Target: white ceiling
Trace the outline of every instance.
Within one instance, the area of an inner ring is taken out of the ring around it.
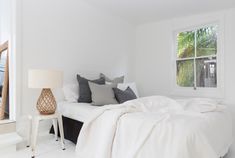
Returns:
[[[215,11],[235,7],[235,0],[85,0],[89,3],[95,6],[106,10],[110,12],[115,15],[120,16],[136,24],[146,23],[149,22],[178,17],[186,15],[198,14],[201,13]]]

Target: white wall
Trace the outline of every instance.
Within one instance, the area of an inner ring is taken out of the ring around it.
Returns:
[[[212,13],[181,18],[157,22],[138,26],[136,30],[136,45],[135,68],[135,79],[140,89],[140,93],[144,96],[157,94],[162,95],[172,95],[172,78],[174,59],[173,61],[174,46],[173,35],[174,31],[180,28],[183,29],[189,27],[197,26],[199,24],[206,24],[215,20],[218,20],[222,23],[224,32],[224,40],[223,44],[224,50],[224,77],[224,95],[224,100],[229,103],[235,103],[235,97],[233,96],[233,92],[235,88],[235,72],[232,71],[232,69],[235,65],[234,61],[235,57],[234,51],[235,23],[234,19],[235,17],[235,10],[231,9],[231,10]]]
[[[11,30],[12,26],[11,19],[12,1],[10,0],[0,0],[0,43],[2,43],[11,38]]]
[[[98,77],[98,73],[102,72],[113,77],[125,74],[128,81],[129,62],[129,58],[134,49],[134,26],[119,18],[111,15],[85,3],[84,1],[78,0],[59,0],[22,0],[17,7],[21,15],[17,17],[22,19],[16,24],[22,29],[21,38],[17,38],[21,42],[21,63],[22,85],[21,94],[22,98],[21,107],[21,117],[35,112],[35,106],[40,90],[30,89],[27,86],[28,70],[33,68],[48,69],[58,69],[64,71],[64,83],[76,82],[76,74],[79,73],[91,78]]]

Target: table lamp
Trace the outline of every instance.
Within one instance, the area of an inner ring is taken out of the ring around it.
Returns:
[[[56,110],[56,101],[54,96],[51,90],[53,88],[58,88],[62,87],[62,85],[63,73],[60,71],[52,70],[48,70],[32,69],[34,70],[29,70],[28,75],[28,86],[29,88],[33,88],[42,89],[41,93],[37,102],[37,106],[36,106],[39,113],[45,115],[54,114]]]

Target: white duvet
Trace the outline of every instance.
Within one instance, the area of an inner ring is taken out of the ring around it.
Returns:
[[[232,124],[230,116],[225,107],[207,99],[202,99],[180,100],[176,101],[166,97],[158,96],[152,96],[131,101],[118,105],[109,105],[99,108],[92,113],[90,118],[85,122],[78,138],[78,142],[76,148],[76,152],[79,158],[218,158],[222,156],[227,152],[232,140]]]

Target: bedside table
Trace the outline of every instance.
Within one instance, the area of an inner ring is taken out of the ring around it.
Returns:
[[[35,156],[35,152],[37,140],[38,130],[40,121],[47,120],[52,120],[55,133],[55,137],[57,141],[58,139],[58,131],[57,120],[59,124],[59,126],[61,141],[62,150],[65,150],[64,141],[64,136],[63,125],[62,118],[61,114],[55,113],[56,114],[46,115],[42,115],[38,114],[32,117],[32,123],[31,128],[32,126],[31,144],[32,154],[32,158],[36,157]]]

